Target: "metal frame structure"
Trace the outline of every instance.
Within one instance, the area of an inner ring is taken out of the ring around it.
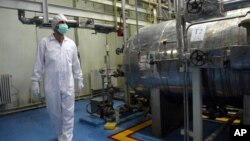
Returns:
[[[104,0],[88,0],[88,2],[92,2],[102,4],[111,6],[114,5],[114,3],[112,1]],[[124,5],[125,8],[129,10],[135,11],[136,7],[135,5],[135,7],[130,5]],[[150,14],[148,11],[142,8],[138,8],[137,6],[138,13],[139,12],[147,14]],[[119,8],[123,8],[123,4],[121,3],[116,3],[115,2],[115,6]]]
[[[104,14],[104,13],[87,10],[80,9],[62,6],[52,4],[48,4],[47,1],[48,0],[42,0],[38,2],[37,1],[21,0],[1,0],[0,3],[0,8],[15,9],[15,10],[20,9],[27,11],[35,12],[44,13],[45,17],[45,21],[47,20],[46,15],[51,14],[56,14],[61,13],[68,16],[78,17],[87,18],[91,18],[97,20],[111,22],[115,22],[115,18],[118,22],[120,17],[114,17],[113,15]],[[136,20],[132,19],[128,19],[125,21],[129,24],[136,25]],[[137,23],[142,26],[150,25],[151,24],[150,22],[140,21]]]

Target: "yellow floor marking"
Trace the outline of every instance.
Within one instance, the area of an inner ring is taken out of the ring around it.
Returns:
[[[119,141],[137,141],[140,139],[136,139],[134,138],[129,136],[136,132],[151,125],[152,124],[152,120],[147,120],[149,121],[146,121],[130,128],[121,132],[111,136],[112,139]]]
[[[219,118],[217,118],[214,120],[225,122],[227,122],[229,118],[223,117]],[[236,124],[240,124],[240,120],[238,119],[236,119],[236,121],[235,119],[233,123]],[[208,119],[208,116],[203,115],[202,118],[207,119]]]
[[[223,117],[221,118],[216,118],[216,120],[224,122],[226,122],[230,119],[228,118]],[[232,122],[235,124],[240,124],[240,120],[238,119],[237,119]]]
[[[132,137],[129,137],[136,132],[151,125],[152,125],[152,120],[147,120],[149,121],[146,121],[130,128],[126,130],[120,132],[111,136],[111,138],[117,141],[138,141],[140,140]],[[216,120],[225,122],[229,119],[227,118],[216,118]],[[240,120],[235,120],[234,123],[240,123]],[[203,115],[202,117],[203,119],[207,119],[208,117]]]

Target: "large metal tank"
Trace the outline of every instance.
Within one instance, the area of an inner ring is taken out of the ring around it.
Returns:
[[[242,21],[250,18],[248,14],[249,8],[240,9],[228,12],[227,11],[225,19],[211,22],[205,22],[200,24],[188,25],[187,43],[189,52],[192,53],[192,51],[196,49],[215,52],[211,53],[214,59],[210,59],[202,69],[202,90],[204,100],[204,104],[217,105],[232,105],[238,107],[242,107],[242,94],[250,94],[250,89],[248,85],[250,82],[250,73],[248,69],[239,67],[238,69],[227,68],[219,65],[213,65],[213,60],[216,60],[216,57],[221,58],[225,57],[225,54],[233,54],[231,48],[243,47],[248,47],[246,31],[245,27],[239,27],[238,24]],[[179,55],[177,47],[176,36],[176,23],[174,20],[164,22],[147,27],[141,28],[138,35],[131,36],[125,49],[124,62],[124,68],[126,80],[130,87],[142,95],[149,96],[149,88],[160,88],[161,93],[176,101],[183,102],[179,99],[182,95],[184,86],[183,72],[181,70],[181,62],[178,58]],[[191,94],[191,73],[188,73],[186,86]],[[203,29],[203,33],[201,33],[202,39],[195,39],[195,32],[199,29]],[[247,60],[238,60],[238,63],[242,61],[249,64]]]

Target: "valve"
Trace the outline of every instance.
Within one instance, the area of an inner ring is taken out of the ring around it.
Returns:
[[[193,65],[196,66],[200,66],[204,65],[207,61],[207,54],[204,52],[200,50],[196,50],[192,52],[190,56],[190,60]]]
[[[187,3],[187,12],[190,13],[195,14],[201,12],[202,8],[202,4],[203,4],[202,0],[188,0]]]

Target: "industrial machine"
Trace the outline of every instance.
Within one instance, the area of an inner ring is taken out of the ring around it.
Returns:
[[[104,69],[100,69],[99,71],[99,75],[101,75],[101,80],[102,86],[99,92],[98,92],[94,95],[91,96],[90,101],[86,108],[86,111],[92,116],[100,117],[100,118],[105,120],[107,122],[114,121],[116,122],[115,127],[117,123],[118,125],[117,117],[119,118],[119,119],[135,113],[139,111],[139,112],[143,111],[142,115],[144,115],[148,114],[149,110],[149,103],[148,99],[138,95],[133,95],[129,98],[131,98],[131,102],[129,104],[128,102],[124,100],[124,95],[120,96],[116,96],[115,94],[121,92],[119,93],[124,93],[112,83],[112,78],[124,77],[124,73],[122,70],[122,66],[118,64],[118,68],[116,70],[112,70],[110,66],[110,63],[109,48],[107,43],[106,48],[106,54],[104,57],[104,61],[106,66]],[[122,101],[123,104],[119,106],[118,107],[114,105],[114,100],[118,100]],[[99,83],[95,81],[94,81],[93,83]]]
[[[176,21],[174,20],[164,22],[140,29],[139,34],[132,36],[128,41],[124,54],[124,65],[125,77],[128,84],[139,95],[150,97],[151,101],[151,107],[153,124],[152,127],[154,134],[160,136],[182,126],[185,111],[183,107],[183,93],[188,94],[189,108],[188,114],[192,112],[191,105],[198,101],[192,100],[193,88],[195,82],[194,77],[197,74],[191,69],[195,68],[199,70],[201,75],[200,86],[200,90],[202,97],[203,107],[208,111],[207,115],[211,118],[218,116],[226,116],[229,108],[240,109],[244,108],[243,117],[243,123],[249,122],[249,117],[247,117],[249,110],[244,101],[249,97],[250,65],[249,55],[250,51],[249,32],[250,23],[249,8],[244,8],[227,12],[224,17],[198,22],[188,23],[186,29],[187,34],[186,38],[187,50],[183,50],[177,47],[178,42],[177,40]],[[192,117],[191,113],[188,117]],[[186,68],[183,67],[185,63]]]

